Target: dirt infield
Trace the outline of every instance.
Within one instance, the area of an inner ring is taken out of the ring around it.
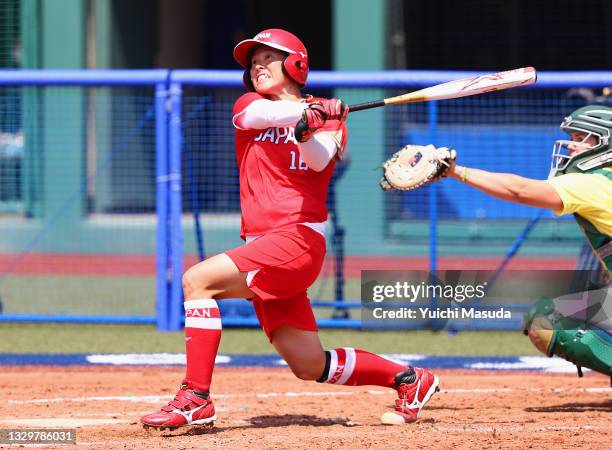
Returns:
[[[77,444],[91,448],[170,449],[215,448],[241,449],[250,448],[276,449],[401,448],[472,448],[486,449],[509,448],[609,448],[612,434],[612,390],[606,377],[591,373],[580,379],[573,375],[524,372],[484,372],[439,370],[442,391],[433,397],[416,424],[401,426],[386,426],[379,423],[380,414],[392,406],[395,396],[393,391],[375,387],[346,387],[325,385],[297,380],[287,369],[219,368],[215,373],[213,397],[219,418],[215,428],[207,430],[194,429],[172,433],[144,431],[138,423],[139,416],[155,410],[173,396],[184,370],[176,367],[37,367],[3,367],[0,376],[0,428],[67,428],[77,426]]]

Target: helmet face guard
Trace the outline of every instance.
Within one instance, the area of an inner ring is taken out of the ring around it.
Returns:
[[[580,133],[584,135],[582,141],[562,140],[557,140],[554,145],[552,155],[551,167],[549,178],[564,173],[575,162],[579,169],[584,164],[589,168],[594,168],[605,163],[606,158],[599,158],[601,163],[589,164],[584,163],[597,159],[598,154],[610,152],[611,148],[612,120],[612,108],[600,105],[591,105],[576,110],[569,116],[565,118],[559,128],[570,136],[574,133]],[[594,145],[586,142],[593,137],[598,140]],[[568,150],[570,144],[573,148],[573,156]]]
[[[283,52],[287,54],[282,66],[286,75],[302,87],[306,84],[309,68],[309,60],[307,51],[303,43],[293,34],[281,29],[268,29],[260,32],[253,38],[244,40],[237,44],[233,52],[234,59],[245,69],[243,76],[243,81],[246,88],[250,91],[254,91],[250,76],[251,56],[256,47],[262,45],[270,47]]]
[[[586,142],[591,137],[595,135],[589,132],[581,141],[563,140],[557,140],[554,144],[551,159],[551,165],[548,178],[551,178],[566,170],[573,158],[570,154],[568,147],[571,145],[578,150],[579,154],[586,151],[595,149],[601,146],[601,140],[598,135],[599,143],[594,146]]]

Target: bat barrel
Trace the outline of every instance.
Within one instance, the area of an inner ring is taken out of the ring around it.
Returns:
[[[349,112],[354,112],[389,105],[394,105],[435,100],[442,100],[458,98],[522,86],[534,83],[537,77],[536,71],[532,66],[523,68],[496,73],[476,76],[448,82],[409,93],[376,101],[361,103],[349,106]]]

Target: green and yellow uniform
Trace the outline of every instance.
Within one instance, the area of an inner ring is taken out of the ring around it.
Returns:
[[[553,176],[548,181],[558,194],[564,206],[553,213],[560,215],[572,213],[602,265],[604,284],[596,290],[581,293],[596,300],[595,308],[612,303],[612,285],[610,281],[612,270],[612,108],[599,105],[590,105],[574,111],[561,125],[561,129],[568,134],[581,133],[588,137],[595,136],[599,139],[596,145],[571,157],[563,155],[559,151],[565,146],[571,145],[572,141],[557,141],[553,155]],[[612,333],[584,320],[564,316],[555,309],[555,303],[550,299],[543,299],[536,303],[525,316],[524,331],[538,349],[549,356],[557,355],[575,364],[581,376],[581,367],[587,367],[610,376],[612,381]]]

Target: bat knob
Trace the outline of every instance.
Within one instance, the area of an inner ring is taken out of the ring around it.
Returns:
[[[309,138],[309,128],[307,122],[302,119],[300,119],[297,123],[294,130],[294,135],[297,142],[303,142]]]

